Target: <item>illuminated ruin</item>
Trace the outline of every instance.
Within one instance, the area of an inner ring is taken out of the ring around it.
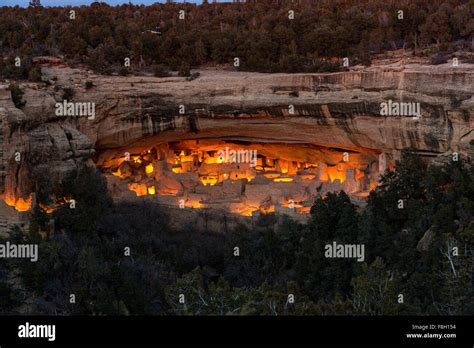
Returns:
[[[5,203],[9,206],[13,207],[19,212],[25,212],[30,210],[32,203],[32,195],[30,195],[26,198],[22,198],[22,197],[15,198],[11,196],[8,196],[4,198]]]
[[[354,197],[366,197],[372,189],[376,187],[379,177],[378,153],[366,149],[352,150],[320,147],[304,144],[260,143],[202,139],[177,141],[157,144],[138,153],[117,152],[102,161],[99,166],[106,177],[113,197],[119,200],[132,200],[136,197],[144,197],[165,205],[192,208],[223,208],[233,213],[250,217],[255,213],[280,212],[302,214],[308,213],[317,195],[323,195],[327,192],[343,190]],[[242,154],[242,158],[233,159],[223,158],[222,153],[224,148]],[[256,162],[242,162],[244,151],[256,151]]]
[[[380,174],[387,167],[386,159],[380,161],[379,153],[366,149],[345,149],[322,147],[306,144],[247,142],[241,141],[200,139],[176,141],[154,145],[135,152],[115,151],[96,163],[106,177],[109,189],[114,200],[133,200],[137,197],[142,197],[163,205],[184,208],[220,208],[239,215],[251,216],[257,213],[281,213],[303,215],[308,213],[316,197],[331,192],[344,191],[353,197],[367,197],[370,191],[377,186]],[[18,198],[8,194],[4,199],[7,205],[14,207],[19,212],[30,211],[33,201],[32,196]],[[50,206],[39,205],[46,213],[51,213],[60,206],[67,203],[68,199],[61,199]],[[255,156],[254,160],[247,156],[251,151]],[[226,157],[221,155],[226,148]],[[238,155],[229,157],[229,152]]]

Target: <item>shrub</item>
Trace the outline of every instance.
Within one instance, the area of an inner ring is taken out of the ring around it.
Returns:
[[[23,101],[23,97],[24,93],[22,89],[17,85],[12,83],[12,84],[9,85],[9,89],[11,93],[12,100],[16,108],[21,108],[26,105],[26,101]]]
[[[68,87],[67,87],[63,89],[63,99],[68,101],[72,100],[73,97],[75,93],[73,89]]]
[[[130,74],[130,72],[129,68],[123,67],[119,70],[119,74],[122,76],[128,76],[126,75]]]
[[[439,52],[437,53],[431,57],[431,64],[433,65],[437,65],[447,63],[448,59],[448,55],[444,52]]]
[[[168,77],[171,75],[165,65],[160,64],[154,66],[153,69],[154,76],[159,77]]]
[[[35,82],[42,82],[42,75],[41,68],[37,66],[35,66],[29,71],[28,76],[28,80]]]
[[[187,81],[191,81],[197,79],[200,75],[200,73],[199,72],[195,72],[193,73],[188,77],[186,79]]]
[[[321,73],[328,72],[336,72],[341,71],[341,67],[339,65],[328,62],[322,61],[317,61],[308,68],[308,72],[323,72]]]
[[[182,64],[179,69],[178,74],[180,76],[185,77],[189,77],[191,75],[190,68],[188,64]]]

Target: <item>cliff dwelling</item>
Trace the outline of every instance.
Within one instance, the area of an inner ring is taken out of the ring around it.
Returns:
[[[368,149],[351,150],[322,147],[310,144],[268,143],[214,139],[196,139],[160,143],[136,153],[126,151],[107,154],[107,159],[100,155],[98,165],[106,177],[113,197],[119,200],[132,200],[140,196],[161,204],[185,208],[223,208],[233,213],[248,216],[258,213],[270,213],[307,214],[317,194],[323,195],[327,192],[343,190],[354,197],[365,197],[377,185],[380,171],[384,171],[386,167],[384,156]]]
[[[22,109],[15,107],[7,84],[0,85],[0,118],[3,128],[3,166],[0,172],[0,217],[9,222],[23,221],[37,204],[48,213],[70,202],[55,191],[67,174],[83,165],[97,168],[105,178],[113,200],[127,202],[144,201],[174,208],[185,208],[187,214],[208,209],[218,209],[241,217],[272,213],[306,219],[315,199],[330,192],[345,191],[356,204],[363,207],[370,192],[379,184],[380,176],[386,170],[392,170],[403,149],[412,148],[428,161],[445,158],[455,151],[466,158],[472,158],[472,73],[469,65],[453,73],[449,68],[434,70],[429,66],[415,65],[402,71],[394,69],[382,72],[375,66],[364,70],[329,74],[257,74],[245,72],[221,72],[202,70],[199,79],[189,81],[176,77],[102,76],[63,67],[43,67],[44,75],[58,86],[75,86],[74,102],[91,102],[95,107],[95,118],[55,115],[55,105],[64,100],[61,91],[47,86],[23,85],[27,105]],[[381,102],[401,99],[420,100],[421,117],[388,116],[379,114]],[[42,176],[50,179],[47,203],[38,199]],[[275,90],[276,85],[298,90],[298,98]],[[459,103],[453,104],[451,95],[444,91],[445,86],[456,93]],[[92,81],[94,88],[85,89],[86,81]]]

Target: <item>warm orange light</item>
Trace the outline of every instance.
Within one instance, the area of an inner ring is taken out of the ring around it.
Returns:
[[[204,160],[204,163],[209,164],[221,164],[225,161],[224,160],[222,157],[218,156],[216,157],[209,157]]]
[[[153,173],[154,169],[153,164],[152,163],[148,164],[145,168],[145,172],[148,174],[149,174]]]
[[[28,198],[24,199],[22,197],[18,198],[15,202],[13,198],[7,198],[4,200],[6,204],[15,208],[15,210],[19,211],[20,212],[24,212],[30,210],[32,201],[32,197],[31,194]]]
[[[279,164],[281,171],[282,172],[280,173],[287,174],[289,169],[289,165],[288,161],[283,160],[279,160]]]
[[[244,216],[251,216],[254,214],[252,213],[258,210],[254,209],[253,209],[249,207],[244,207],[233,207],[231,210],[232,213],[237,214]]]
[[[198,200],[187,200],[185,206],[189,208],[194,208],[198,209],[203,207],[200,201]]]
[[[261,178],[266,177],[262,182],[287,183],[302,181],[303,185],[307,186],[311,180],[319,180],[323,182],[334,182],[338,180],[342,183],[347,183],[342,187],[350,194],[364,196],[376,186],[376,180],[371,180],[367,184],[370,188],[354,193],[366,180],[360,183],[359,179],[370,179],[364,171],[357,168],[365,168],[360,164],[356,163],[336,162],[332,160],[328,163],[322,159],[318,164],[306,162],[303,156],[298,156],[298,160],[292,161],[285,158],[292,154],[285,150],[282,154],[284,159],[274,153],[256,158],[256,165],[251,164],[227,163],[218,154],[215,146],[205,145],[201,150],[193,147],[182,150],[171,150],[171,159],[167,152],[161,160],[165,161],[167,165],[154,168],[158,162],[149,163],[155,155],[146,155],[155,151],[146,150],[139,156],[132,156],[132,162],[144,167],[145,176],[137,173],[135,184],[127,180],[128,188],[138,196],[155,195],[178,195],[178,190],[169,190],[161,189],[156,182],[151,179],[154,174],[168,175],[170,171],[175,174],[192,173],[193,177],[198,176],[203,186],[218,186],[224,182],[226,187],[230,182],[236,185],[238,180]],[[266,213],[275,211],[275,206],[265,207],[260,207],[261,201],[250,202],[246,195],[240,203],[234,202],[227,208],[234,213],[246,216],[251,216],[256,212]],[[121,173],[119,166],[114,160],[107,162],[107,169],[115,176],[125,179],[126,174]],[[29,209],[28,201],[21,199],[15,200],[9,204],[19,209]],[[306,203],[292,205],[294,212],[300,214],[308,213],[311,208],[301,205]],[[187,200],[185,206],[192,208],[202,208],[207,205],[198,200]],[[188,176],[174,175],[173,181],[188,180]],[[279,202],[284,207],[289,207],[288,202]],[[310,161],[319,161],[321,159],[317,156]],[[346,182],[350,175],[351,186]],[[346,177],[347,168],[350,174]],[[353,183],[353,177],[358,184]],[[50,206],[43,209],[49,210]],[[158,179],[161,175],[155,175]],[[133,181],[133,177],[128,178]]]
[[[291,182],[295,179],[288,177],[280,177],[282,178],[276,178],[272,180],[275,182]]]
[[[201,176],[200,179],[203,185],[206,186],[208,185],[213,186],[218,182],[218,180],[217,176]]]
[[[327,169],[327,171],[330,181],[333,182],[338,179],[339,179],[341,183],[345,181],[346,179],[346,172],[343,170],[339,170],[341,169],[336,166],[331,166],[333,167],[328,166]]]
[[[352,194],[353,196],[360,197],[367,197],[369,196],[369,192],[365,191],[363,192],[357,192]]]
[[[147,188],[145,184],[132,183],[128,185],[128,188],[136,193],[137,196],[143,196],[147,194]]]
[[[299,175],[299,177],[303,180],[312,180],[317,176],[313,174],[305,174],[303,175]]]
[[[356,169],[355,174],[355,180],[357,181],[365,176],[365,173],[362,171],[358,169]]]
[[[298,207],[297,212],[297,213],[302,214],[309,214],[310,212],[311,207]]]
[[[375,189],[376,185],[375,181],[371,180],[370,184],[369,191],[371,191]]]
[[[54,212],[55,210],[55,208],[47,206],[41,203],[39,203],[40,208],[45,212],[48,214],[50,214]]]

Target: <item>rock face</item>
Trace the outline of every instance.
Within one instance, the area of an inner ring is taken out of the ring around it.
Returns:
[[[220,139],[261,143],[306,144],[351,151],[385,155],[389,167],[404,148],[413,148],[424,156],[435,157],[450,151],[456,151],[465,156],[472,156],[474,100],[472,94],[474,83],[474,65],[464,64],[456,67],[446,64],[435,66],[407,65],[403,69],[375,66],[364,70],[325,74],[267,74],[221,71],[201,71],[201,76],[191,82],[179,77],[160,78],[137,76],[132,77],[100,76],[82,69],[43,66],[43,74],[52,85],[21,83],[26,104],[21,110],[14,106],[7,83],[0,83],[1,154],[3,161],[0,170],[0,197],[9,205],[15,205],[22,210],[39,184],[39,178],[46,176],[53,188],[66,173],[84,161],[102,167],[109,161],[126,153],[138,153],[158,143],[197,139]],[[95,117],[60,116],[56,114],[55,104],[62,101],[66,87],[73,91],[72,103],[95,103]],[[381,116],[381,103],[389,101],[420,103],[421,117],[406,116]],[[86,88],[86,81],[92,82],[92,87]]]

